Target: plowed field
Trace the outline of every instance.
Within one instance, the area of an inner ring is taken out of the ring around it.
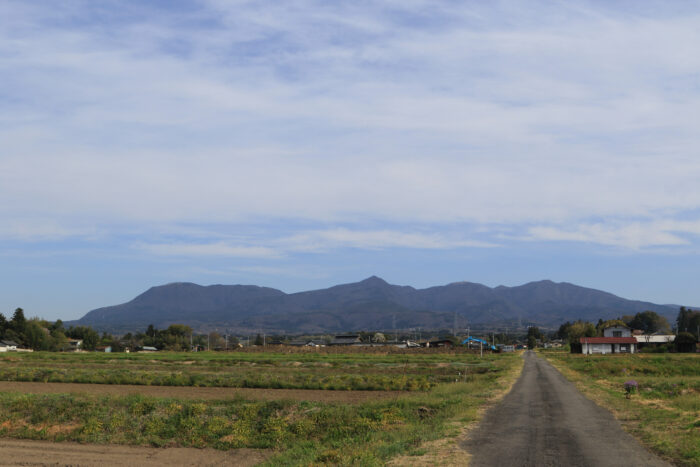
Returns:
[[[111,445],[90,445],[64,442],[56,443],[41,441],[6,439],[0,439],[0,465],[6,465],[102,466],[183,466],[217,466],[221,465],[250,466],[258,464],[270,456],[271,450],[237,449],[226,451],[211,449],[179,448],[157,448]]]

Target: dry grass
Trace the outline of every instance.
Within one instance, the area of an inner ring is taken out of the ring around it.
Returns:
[[[462,420],[452,420],[449,424],[450,436],[422,444],[417,451],[422,454],[416,455],[401,455],[391,460],[387,465],[394,467],[426,467],[438,465],[448,467],[468,466],[471,456],[468,452],[461,448],[460,444],[467,439],[470,433],[478,424],[488,410],[503,399],[510,391],[520,375],[525,361],[521,358],[516,365],[494,383],[494,387],[499,388],[492,391],[484,404],[471,413],[472,417],[467,422],[463,419],[471,414],[461,414]]]
[[[700,359],[693,354],[646,355],[641,354],[622,358],[573,356],[541,352],[551,363],[585,395],[599,405],[606,408],[620,421],[623,428],[654,452],[676,465],[700,467],[700,413],[696,410],[698,398],[697,390],[700,371],[693,371],[700,363]],[[632,377],[639,382],[640,392],[629,399],[625,398],[621,382]],[[665,392],[671,384],[683,389]],[[634,371],[629,369],[641,368],[645,371]],[[615,371],[618,366],[620,371]]]

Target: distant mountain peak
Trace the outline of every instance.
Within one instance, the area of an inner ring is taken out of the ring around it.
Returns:
[[[656,311],[670,319],[677,313],[677,308],[624,299],[609,293],[564,282],[556,283],[547,279],[512,287],[500,286],[493,288],[474,282],[464,281],[417,290],[409,286],[391,285],[375,274],[361,281],[339,285],[324,289],[286,294],[280,290],[252,285],[217,285],[203,286],[189,282],[176,282],[151,288],[127,303],[93,310],[76,322],[66,322],[65,325],[91,325],[101,331],[122,332],[143,330],[149,323],[162,328],[174,323],[187,324],[198,330],[217,329],[229,332],[324,332],[421,328],[428,329],[450,329],[457,319],[474,324],[484,324],[494,328],[519,326],[523,323],[555,327],[568,320],[580,319],[595,321],[648,310]]]
[[[388,285],[388,282],[387,282],[383,279],[375,275],[373,275],[368,278],[361,281],[360,280],[360,284],[373,285]]]

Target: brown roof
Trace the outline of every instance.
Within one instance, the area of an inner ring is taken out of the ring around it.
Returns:
[[[637,342],[636,338],[632,337],[580,337],[580,343],[595,344],[636,344]]]

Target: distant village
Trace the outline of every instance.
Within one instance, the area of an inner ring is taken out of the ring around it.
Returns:
[[[563,323],[557,330],[541,330],[535,326],[512,332],[478,330],[472,333],[470,329],[432,332],[412,330],[406,331],[367,331],[329,335],[268,335],[262,332],[247,336],[223,334],[217,332],[195,333],[189,325],[173,324],[164,329],[158,329],[151,325],[143,332],[115,336],[105,333],[100,334],[90,327],[81,326],[65,328],[61,321],[49,322],[35,318],[27,319],[19,307],[9,321],[0,313],[0,352],[60,351],[65,352],[156,352],[165,350],[174,351],[228,351],[275,346],[306,349],[332,347],[419,349],[463,349],[482,352],[513,352],[519,350],[539,348],[568,350],[573,353],[594,354],[606,354],[648,352],[698,352],[698,335],[700,331],[700,312],[681,308],[673,333],[666,319],[651,311],[608,321],[599,320],[597,324],[581,321]]]

